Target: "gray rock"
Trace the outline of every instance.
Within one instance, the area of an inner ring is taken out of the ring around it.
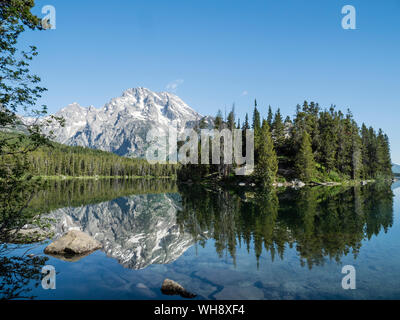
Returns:
[[[181,297],[188,298],[192,298],[196,297],[196,294],[191,293],[187,291],[178,283],[174,281],[169,279],[165,279],[162,285],[161,290],[163,294],[168,295],[180,295]]]
[[[43,241],[49,238],[52,234],[53,233],[48,230],[44,230],[37,227],[24,227],[24,228],[17,231],[15,230],[11,231],[11,234],[13,238],[12,243],[23,244],[27,244],[39,242]]]
[[[292,183],[293,187],[297,188],[301,188],[305,186],[305,183],[299,180],[293,180]]]
[[[81,231],[77,230],[71,230],[66,234],[62,237],[55,241],[45,248],[44,252],[45,254],[62,255],[85,255],[101,248],[102,246],[99,242],[87,234]]]

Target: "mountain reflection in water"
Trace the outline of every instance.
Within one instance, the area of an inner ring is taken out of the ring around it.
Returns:
[[[105,248],[75,262],[67,262],[42,254],[46,244],[42,243],[19,247],[3,246],[0,252],[0,299],[36,298],[49,299],[166,299],[159,290],[162,283],[167,276],[199,295],[196,299],[400,299],[400,285],[398,275],[400,271],[399,246],[399,217],[393,212],[399,208],[399,185],[372,184],[360,187],[316,187],[259,194],[240,188],[236,190],[208,190],[194,186],[179,186],[172,180],[100,180],[78,180],[50,181],[47,189],[37,194],[29,209],[54,218],[53,225],[57,238],[72,228],[87,232],[102,243]],[[43,290],[40,285],[42,267],[46,264],[54,265],[57,271],[57,290]],[[357,270],[357,290],[343,290],[341,269],[344,264],[354,265]]]
[[[49,216],[55,219],[56,236],[60,236],[70,229],[79,229],[91,235],[103,244],[105,253],[127,268],[141,269],[153,264],[166,264],[176,260],[189,248],[195,244],[202,246],[211,238],[215,243],[215,249],[221,258],[227,253],[231,256],[235,265],[237,247],[246,246],[250,254],[255,254],[257,263],[264,249],[273,261],[277,258],[285,260],[285,249],[294,247],[298,251],[300,265],[310,268],[316,265],[323,265],[327,258],[339,262],[344,255],[352,254],[356,259],[362,245],[362,241],[387,230],[393,225],[393,192],[388,184],[373,184],[361,187],[318,187],[259,194],[250,192],[212,191],[197,187],[180,186],[179,191],[172,182],[165,181],[156,183],[158,189],[151,189],[155,184],[149,180],[143,185],[133,185],[144,194],[127,195],[108,201],[78,206],[72,206],[56,209]],[[72,186],[82,194],[96,187],[87,182],[86,186]],[[53,190],[58,190],[58,194],[71,194],[67,185],[59,185]],[[114,182],[113,189],[126,190],[133,186],[119,185]]]

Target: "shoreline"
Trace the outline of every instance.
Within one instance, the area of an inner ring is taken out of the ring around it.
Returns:
[[[149,180],[154,179],[170,179],[175,180],[178,178],[175,176],[158,176],[160,177],[154,176],[33,176],[34,179],[53,180],[90,180],[111,179],[124,179],[128,180],[137,179],[145,179]]]

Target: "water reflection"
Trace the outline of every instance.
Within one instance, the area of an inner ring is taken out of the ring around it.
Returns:
[[[55,263],[63,276],[65,289],[70,278],[89,283],[99,295],[104,290],[104,283],[110,283],[110,292],[104,293],[105,298],[115,291],[115,286],[120,285],[120,293],[132,298],[131,292],[141,291],[134,298],[140,298],[144,287],[152,297],[157,297],[160,286],[165,277],[172,277],[185,285],[192,285],[195,292],[205,298],[315,298],[322,292],[327,297],[333,297],[329,290],[340,283],[340,279],[327,278],[321,271],[330,268],[328,260],[340,262],[346,255],[359,260],[365,259],[359,274],[371,275],[371,270],[381,270],[388,259],[379,247],[379,255],[374,253],[374,249],[362,250],[361,245],[367,247],[372,237],[386,233],[393,226],[393,186],[376,184],[352,188],[329,188],[323,187],[258,194],[239,190],[208,190],[194,186],[177,186],[172,180],[86,180],[53,181],[47,190],[40,192],[32,202],[30,210],[36,210],[53,219],[53,229],[57,237],[72,229],[81,229],[103,243],[103,253],[99,252],[84,258],[78,262],[62,262],[50,257],[51,265]],[[34,258],[27,256],[26,251],[0,252],[0,298],[30,298],[29,290],[42,295],[46,293],[33,288],[39,285],[41,267],[48,258],[43,253],[44,244]],[[301,277],[313,267],[312,273],[320,275],[301,286]],[[385,262],[374,264],[361,255],[360,251],[372,253],[374,263],[380,259]],[[81,279],[72,271],[85,267],[89,272]],[[397,251],[396,247],[388,240],[385,252]],[[379,290],[365,291],[368,297],[375,297]],[[391,268],[397,269],[397,259],[385,273],[390,277]],[[318,281],[329,283],[329,289],[321,289]],[[71,287],[69,296],[76,298],[78,293]],[[109,269],[113,264],[120,268],[113,274]],[[198,245],[204,247],[197,256],[195,249]],[[394,296],[389,289],[383,296]],[[133,272],[119,266],[131,269],[141,270]],[[104,253],[108,256],[114,259],[104,259]],[[285,282],[290,276],[293,283]],[[256,263],[260,272],[255,273]],[[241,291],[236,290],[240,281]],[[381,287],[373,283],[373,288]]]
[[[294,248],[298,253],[300,265],[310,268],[324,264],[327,259],[340,262],[342,257],[349,254],[357,259],[363,240],[388,230],[393,225],[393,194],[389,185],[373,184],[361,187],[335,188],[320,187],[264,193],[240,192],[229,190],[207,190],[201,187],[183,186],[178,187],[171,181],[153,181],[149,180],[127,181],[72,181],[58,182],[32,202],[35,207],[53,211],[45,216],[54,220],[53,227],[57,238],[70,229],[79,229],[91,235],[103,244],[103,251],[125,267],[133,269],[142,269],[154,264],[165,264],[175,261],[189,248],[195,244],[204,246],[211,238],[215,244],[215,250],[221,258],[228,253],[236,265],[236,251],[245,246],[249,253],[256,256],[257,266],[264,249],[272,260],[285,258],[285,249]]]
[[[188,230],[200,245],[205,245],[201,235],[206,234],[215,240],[215,248],[221,257],[227,250],[235,262],[237,246],[244,244],[249,249],[252,242],[258,262],[264,248],[270,254],[272,262],[277,257],[284,259],[285,247],[295,247],[300,257],[300,264],[311,269],[315,265],[323,265],[327,258],[340,262],[341,257],[350,253],[356,258],[360,250],[362,241],[382,232],[386,233],[393,223],[393,194],[389,185],[375,184],[369,186],[349,188],[308,188],[297,191],[292,190],[278,194],[274,192],[262,194],[249,193],[240,195],[227,191],[209,192],[203,189],[185,188],[180,189],[183,205],[177,219],[182,230]]]
[[[39,256],[33,256],[29,254],[27,249],[19,246],[17,250],[14,246],[8,246],[4,244],[0,246],[0,299],[8,300],[25,299],[33,299],[36,297],[31,294],[32,287],[38,287],[41,281],[41,270],[48,259],[47,257]]]

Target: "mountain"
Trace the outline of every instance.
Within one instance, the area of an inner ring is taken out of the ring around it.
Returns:
[[[392,169],[393,173],[397,173],[400,174],[400,165],[394,164],[392,164]]]
[[[137,157],[143,157],[149,144],[146,140],[147,133],[152,129],[156,130],[156,136],[165,135],[169,128],[176,127],[179,133],[185,128],[193,127],[202,117],[177,96],[166,92],[157,93],[145,88],[135,88],[124,91],[121,97],[114,98],[101,109],[97,109],[92,106],[85,108],[76,103],[71,104],[59,111],[54,115],[65,119],[65,127],[53,126],[47,129],[53,131],[57,142],[69,145],[87,147],[112,152],[122,156]]]
[[[70,207],[58,209],[47,215],[47,217],[53,219],[55,238],[59,238],[66,232],[74,229],[86,232],[102,243],[104,252],[110,257],[115,259],[126,268],[137,269],[142,269],[152,264],[165,264],[175,261],[190,247],[196,243],[192,235],[177,223],[177,212],[181,209],[180,204],[181,200],[179,194],[146,194],[123,197],[110,201],[97,204],[78,207]]]

